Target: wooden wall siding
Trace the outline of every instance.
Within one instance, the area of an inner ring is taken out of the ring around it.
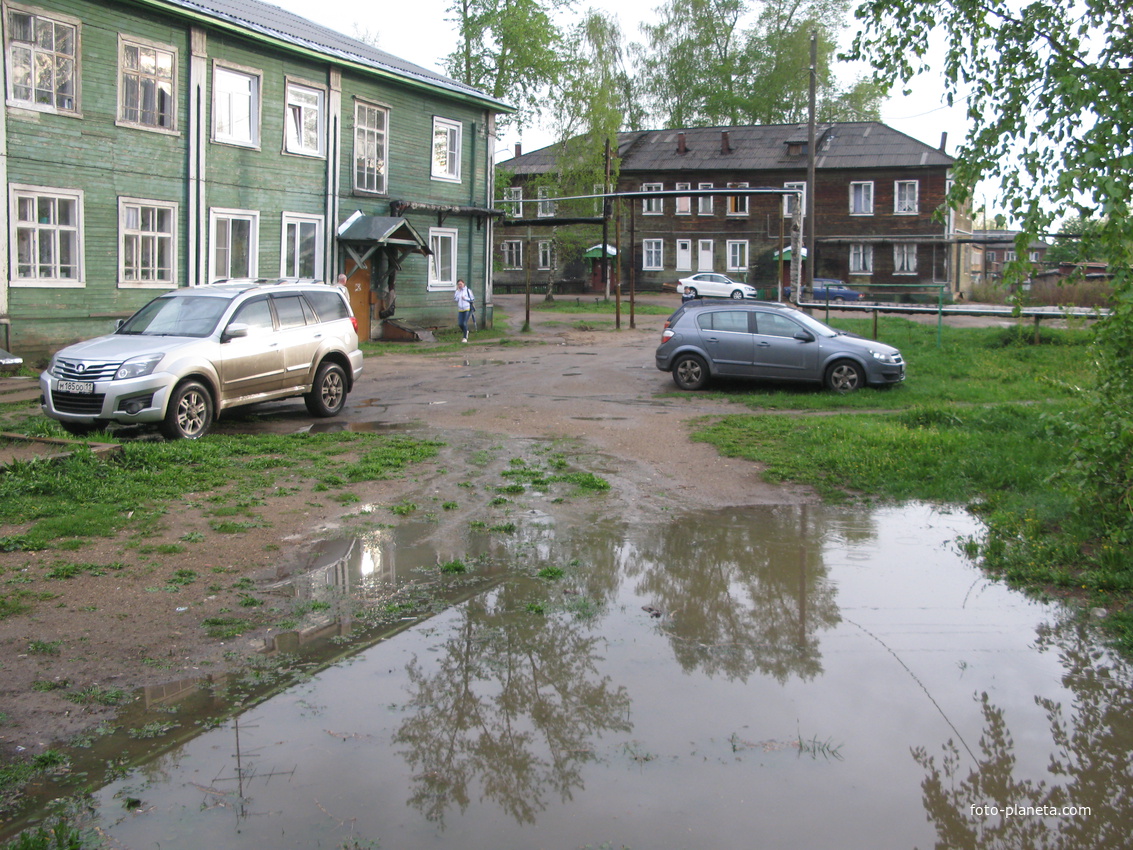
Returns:
[[[81,118],[9,108],[7,112],[8,182],[83,191],[84,287],[76,288],[13,286],[9,288],[10,343],[15,351],[41,354],[64,343],[112,330],[117,319],[128,315],[155,295],[154,289],[119,289],[118,284],[118,197],[123,196],[178,202],[180,232],[185,231],[186,215],[182,178],[186,157],[187,107],[182,96],[188,77],[189,47],[187,30],[170,18],[135,16],[132,9],[110,4],[50,1],[30,4],[48,15],[53,13],[81,19]],[[116,126],[118,102],[118,33],[173,47],[177,52],[177,135]],[[179,248],[177,280],[184,281],[184,257]],[[7,210],[9,191],[4,186],[4,203]]]
[[[947,245],[918,242],[916,275],[894,275],[893,240],[921,238],[939,243],[947,236],[946,224],[933,220],[933,213],[945,203],[947,173],[944,168],[883,168],[858,171],[821,170],[817,171],[815,276],[845,279],[851,286],[877,283],[911,283],[943,277]],[[690,215],[676,215],[676,198],[663,198],[663,215],[644,215],[641,199],[626,202],[626,207],[633,203],[634,243],[630,252],[628,211],[622,219],[623,288],[628,287],[630,259],[635,267],[635,286],[640,289],[658,289],[698,270],[697,239],[714,240],[714,270],[757,286],[774,284],[776,270],[768,255],[779,249],[781,224],[784,244],[789,245],[791,221],[783,218],[781,196],[750,195],[747,216],[728,216],[726,196],[715,196],[712,216],[699,216],[695,197]],[[618,191],[639,192],[644,184],[661,184],[665,190],[676,190],[676,183],[711,183],[716,188],[726,188],[729,183],[746,182],[753,188],[778,188],[789,182],[805,182],[805,172],[785,170],[742,173],[723,171],[665,172],[653,174],[621,173]],[[526,230],[497,229],[495,233],[493,280],[500,284],[523,284],[527,271],[502,269],[502,241],[519,238],[525,242],[523,261],[535,281],[547,273],[535,271],[537,240],[550,237],[550,230],[533,229],[529,245]],[[874,269],[872,275],[849,275],[849,246],[843,240],[855,238],[874,244]],[[894,215],[894,182],[900,180],[918,180],[918,215]],[[874,215],[850,216],[850,183],[860,181],[874,181]],[[642,270],[642,242],[645,238],[664,240],[663,271]],[[749,269],[745,272],[727,269],[727,241],[748,240]],[[692,270],[676,271],[676,239],[692,239]],[[571,258],[559,257],[555,280],[566,282],[565,268]],[[533,197],[534,190],[525,185],[524,198]],[[822,240],[833,238],[841,240],[835,245]],[[517,178],[515,185],[524,185],[526,178]]]
[[[161,290],[118,287],[118,201],[123,196],[177,203],[176,283],[187,286],[190,257],[188,183],[190,143],[189,93],[191,54],[189,21],[138,6],[93,0],[34,0],[27,4],[49,16],[53,14],[80,20],[81,118],[7,108],[8,179],[10,183],[83,190],[83,242],[84,286],[72,288],[9,286],[10,348],[33,361],[70,342],[112,330],[117,320],[129,315]],[[338,121],[339,206],[324,224],[330,234],[354,210],[388,216],[390,200],[490,207],[488,151],[492,141],[485,132],[491,116],[483,107],[346,68],[342,73],[340,114],[330,114],[332,63],[270,47],[230,32],[205,26],[207,80],[204,99],[205,183],[200,238],[208,240],[209,207],[259,211],[258,269],[263,277],[281,273],[282,212],[326,216],[328,158],[284,154],[285,87],[288,76],[322,86],[327,90],[328,121]],[[118,104],[118,34],[173,47],[177,51],[176,133],[152,132],[116,124]],[[215,59],[262,72],[259,147],[254,149],[212,141],[212,79]],[[390,108],[389,191],[384,195],[355,195],[353,188],[353,128],[355,96]],[[413,254],[398,276],[398,314],[427,325],[454,324],[451,291],[427,292],[427,260]],[[470,283],[483,304],[485,265],[489,260],[485,222],[452,214],[442,224],[458,231],[457,273]],[[461,182],[433,181],[430,174],[433,115],[463,123]],[[438,224],[436,214],[410,213],[407,217],[424,237]]]
[[[281,276],[282,214],[286,212],[325,216],[326,156],[309,156],[284,153],[286,86],[289,79],[322,87],[326,93],[324,104],[329,106],[328,67],[324,64],[256,51],[253,45],[227,35],[210,32],[208,38],[208,70],[206,180],[206,203],[209,208],[259,210],[258,272],[261,277]],[[260,144],[258,149],[216,142],[213,137],[212,88],[214,67],[218,60],[261,72]],[[204,236],[208,238],[209,221],[206,211]],[[324,227],[334,228],[338,222],[324,222]]]
[[[391,83],[380,85],[356,74],[344,73],[342,83],[342,114],[339,221],[358,210],[375,215],[389,216],[391,200],[481,207],[490,206],[487,171],[486,113],[482,110]],[[354,128],[356,99],[389,108],[389,147],[386,194],[354,191]],[[397,277],[397,315],[409,310],[414,321],[431,327],[455,323],[451,290],[427,291],[428,266],[426,257],[415,253],[406,258]],[[480,301],[484,302],[483,269],[487,258],[486,225],[464,215],[449,215],[439,224],[437,215],[412,210],[404,216],[427,241],[430,227],[452,228],[458,230],[457,276],[465,278]],[[434,116],[462,123],[461,181],[457,183],[431,178],[431,142]]]

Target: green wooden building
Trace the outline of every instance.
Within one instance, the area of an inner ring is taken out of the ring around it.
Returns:
[[[490,262],[495,118],[509,106],[466,86],[258,0],[47,0],[3,3],[5,109],[0,120],[0,175],[8,193],[0,298],[0,346],[33,362],[69,342],[107,332],[160,291],[236,277],[332,279],[345,272],[362,338],[380,338],[401,321],[432,328],[455,323],[452,295],[458,277],[472,286],[490,322]]]

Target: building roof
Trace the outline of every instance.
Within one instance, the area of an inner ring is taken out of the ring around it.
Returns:
[[[472,87],[438,73],[413,64],[359,40],[349,37],[276,6],[257,0],[143,0],[151,5],[175,7],[191,14],[214,19],[307,50],[313,51],[334,60],[362,67],[449,92],[467,99],[475,100],[502,112],[515,111],[512,107]]]
[[[650,173],[669,171],[777,171],[806,167],[806,124],[671,129],[620,133],[617,138],[621,173],[633,172]],[[953,157],[879,122],[846,122],[820,125],[816,130],[816,168],[825,170],[909,167],[950,167],[954,162]],[[522,175],[535,175],[554,170],[558,146],[553,145],[498,163],[498,167]],[[789,153],[790,147],[804,145],[801,152]]]

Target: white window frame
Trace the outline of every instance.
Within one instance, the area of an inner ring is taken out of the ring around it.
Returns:
[[[749,196],[745,194],[743,195],[733,195],[727,196],[727,215],[734,217],[747,217],[749,213]],[[727,188],[749,188],[749,182],[731,182],[727,184]]]
[[[390,109],[377,103],[356,99],[355,104],[353,150],[353,190],[358,193],[384,195],[388,189],[390,121]],[[371,114],[382,116],[382,128],[367,123]]]
[[[692,239],[676,239],[676,271],[692,271],[693,267],[692,260]]]
[[[428,283],[427,287],[428,291],[447,290],[455,290],[457,277],[457,264],[459,237],[459,231],[454,228],[435,227],[429,229],[429,241],[430,247],[433,252],[428,258]],[[451,259],[451,266],[446,277],[441,277],[442,270],[437,267],[438,257],[442,255],[442,243],[449,243],[448,253]]]
[[[918,245],[915,243],[896,243],[894,246],[894,275],[915,275],[917,271],[917,263]]]
[[[873,273],[873,245],[868,243],[851,243],[849,251],[849,274],[854,275],[869,275]]]
[[[609,193],[608,187],[603,184],[593,184],[593,194],[604,196],[595,198],[594,211],[594,216],[602,216],[604,211],[605,201],[605,195]]]
[[[992,263],[997,262],[997,255],[996,251],[992,250],[988,250],[986,253],[986,258],[987,262]]]
[[[749,266],[748,258],[749,256],[749,240],[728,240],[726,244],[727,258],[727,271],[747,272]]]
[[[641,199],[641,215],[665,215],[665,198],[661,197],[645,197]],[[663,182],[644,182],[641,186],[641,192],[663,192],[665,185]]]
[[[784,189],[797,189],[801,190],[801,195],[783,195],[782,209],[784,218],[793,218],[795,210],[794,204],[801,204],[803,214],[805,217],[806,209],[806,197],[807,185],[805,181],[793,181],[783,183]]]
[[[514,239],[516,240],[505,240],[501,242],[502,266],[503,270],[519,270],[523,268],[523,245],[522,240]]]
[[[664,211],[664,198],[642,198],[642,215],[663,215]],[[643,183],[641,186],[641,192],[662,191],[664,187],[664,183]]]
[[[896,180],[894,184],[894,215],[915,215],[919,213],[919,180]],[[911,198],[908,196],[911,188]]]
[[[285,85],[284,128],[283,153],[300,156],[321,157],[325,156],[326,118],[326,89],[305,81],[287,78]],[[307,138],[310,111],[315,112],[314,140]],[[315,97],[314,105],[302,101],[311,96]]]
[[[4,22],[7,89],[6,95],[8,105],[48,113],[79,116],[81,109],[81,20],[54,13],[47,15],[36,9],[14,4],[4,4],[3,11],[7,18]],[[36,31],[33,42],[17,41],[13,36],[14,28],[11,17],[12,13],[32,17],[31,26]],[[49,63],[52,69],[51,103],[41,102],[36,87],[36,70]],[[52,24],[52,50],[39,45],[38,30],[41,22]],[[60,28],[72,29],[70,52],[59,50],[57,34]],[[18,87],[28,89],[26,97],[17,95],[17,65],[26,67],[28,78],[27,84]],[[69,91],[60,92],[59,78],[68,76],[69,65]],[[26,55],[26,61],[17,61],[17,54]]]
[[[675,215],[688,216],[692,214],[692,200],[691,196],[678,196],[675,200]],[[691,183],[676,183],[674,187],[678,190],[691,190]]]
[[[118,287],[123,288],[156,289],[168,289],[177,287],[177,260],[178,204],[174,202],[127,197],[119,197],[118,210]],[[136,277],[131,279],[128,275],[130,268],[157,268],[154,258],[159,254],[163,242],[168,260],[167,275],[161,276],[162,270],[158,268],[157,276],[150,278]],[[147,208],[155,213],[162,211],[168,214],[169,230],[143,227],[144,212]],[[137,210],[137,226],[129,227],[129,217],[132,210]],[[136,255],[130,263],[131,255]]]
[[[874,181],[854,181],[849,184],[849,215],[854,216],[872,216],[874,212]]]
[[[431,177],[436,180],[459,183],[461,179],[462,139],[463,126],[460,122],[434,115],[432,125],[431,148]]]
[[[710,195],[698,197],[698,207],[697,214],[700,216],[714,216],[714,196]],[[703,190],[714,189],[714,183],[698,183],[698,189]]]
[[[209,280],[213,281],[224,278],[258,277],[259,221],[260,211],[226,208],[211,208],[209,212],[210,216],[209,233]],[[231,221],[247,221],[249,225],[249,269],[232,271],[230,256],[224,269],[218,267],[217,240],[218,225],[223,221],[229,223],[229,235],[231,235]]]
[[[324,217],[320,215],[290,212],[282,212],[281,236],[280,277],[305,277],[318,278],[322,277],[324,232]],[[298,266],[300,259],[299,247],[302,243],[302,225],[314,225],[314,252],[311,275],[301,274]],[[293,237],[287,230],[293,226],[295,230]]]
[[[642,242],[642,271],[659,271],[664,269],[664,240],[660,239],[644,239]]]
[[[259,70],[241,67],[227,63],[213,62],[212,137],[214,142],[258,149],[260,145],[262,74]],[[221,80],[229,80],[236,82],[239,78],[248,82],[248,92],[223,89]],[[232,129],[244,120],[248,123],[246,132],[236,132]],[[224,118],[228,118],[229,130],[222,129]]]
[[[538,187],[537,192],[538,203],[537,204],[537,217],[554,217],[556,210],[555,202],[550,198],[550,190],[546,187]]]
[[[1013,250],[1009,250],[1004,252],[1004,262],[1008,263],[1013,262],[1017,259],[1017,253]]]
[[[1030,251],[1028,256],[1029,262],[1038,264],[1041,261],[1040,252],[1041,251],[1036,250]]]
[[[515,186],[517,187],[506,187],[503,192],[503,206],[506,212],[508,218],[518,218],[522,217],[523,205],[523,187]]]
[[[80,288],[85,287],[84,203],[84,191],[20,184],[9,184],[9,227],[10,287],[25,287]],[[38,210],[41,199],[70,201],[75,203],[75,222],[69,226],[56,223],[40,224],[36,213],[36,221],[19,220],[20,200],[31,200]],[[50,240],[53,257],[51,264],[54,274],[37,276],[42,263],[34,261],[29,264],[36,274],[21,276],[19,250],[21,233],[28,235],[33,243],[33,253],[38,258],[44,238]],[[64,277],[59,274],[60,238],[61,234],[73,234],[76,276]]]
[[[537,268],[540,270],[550,270],[553,266],[553,242],[550,240],[543,240],[538,242],[538,263]]]
[[[135,37],[125,37],[119,33],[118,43],[117,86],[118,90],[117,125],[148,131],[174,135],[178,133],[179,82],[178,78],[179,58],[178,49],[174,46]],[[149,74],[140,69],[136,72],[127,73],[126,60],[127,52],[130,48],[142,51],[154,51],[155,55],[168,55],[170,62],[170,75],[168,79],[167,112],[162,114],[158,108],[153,111],[167,116],[168,124],[163,125],[160,121],[152,122],[143,121],[141,114],[144,99],[139,91],[137,106],[127,102],[127,77],[138,77],[139,85],[148,82],[154,85],[160,101],[161,75]],[[136,108],[139,113],[136,117],[128,115],[128,111]]]

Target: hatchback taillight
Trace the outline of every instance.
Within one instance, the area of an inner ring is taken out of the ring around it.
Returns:
[[[662,344],[670,340],[675,335],[675,331],[670,328],[663,329],[663,331],[661,340]]]

